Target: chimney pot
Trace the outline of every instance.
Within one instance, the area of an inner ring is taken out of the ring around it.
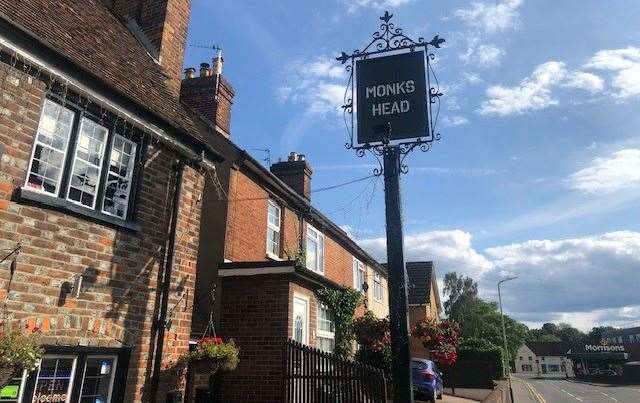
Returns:
[[[201,63],[200,66],[200,77],[206,77],[210,75],[210,65],[207,63]]]
[[[196,69],[192,67],[189,67],[184,70],[185,78],[186,79],[196,78],[195,77]]]

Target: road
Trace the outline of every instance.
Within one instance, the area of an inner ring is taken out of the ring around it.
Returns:
[[[514,403],[527,403],[531,402],[542,403],[634,403],[640,402],[640,386],[611,385],[605,384],[584,382],[573,379],[544,379],[527,378],[520,379],[518,383],[529,390],[530,397],[523,400],[516,397]]]

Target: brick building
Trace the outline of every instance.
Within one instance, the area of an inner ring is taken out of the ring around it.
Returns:
[[[215,284],[217,334],[235,339],[240,348],[240,364],[234,372],[222,374],[217,390],[221,402],[277,402],[281,400],[282,343],[286,337],[329,351],[333,350],[334,334],[331,313],[317,300],[316,291],[321,287],[351,287],[362,291],[367,305],[359,308],[358,315],[368,308],[381,317],[388,316],[388,298],[386,270],[357,245],[346,233],[311,205],[311,187],[312,169],[304,155],[291,153],[286,160],[267,168],[230,143],[225,152],[224,169],[219,171],[224,192],[208,183],[205,191],[196,295],[196,301],[203,301],[195,310],[194,321],[200,322],[194,333],[198,337],[211,309],[210,294]]]
[[[2,401],[77,401],[114,402],[165,401],[169,391],[183,389],[184,379],[172,369],[172,361],[189,348],[201,219],[201,196],[205,182],[223,158],[210,139],[228,137],[228,121],[218,121],[216,112],[207,120],[193,111],[199,107],[188,98],[180,100],[182,63],[190,9],[189,0],[0,0],[0,250],[18,252],[0,266],[0,317],[4,329],[39,327],[46,352],[39,369],[15,378],[12,392],[3,393]],[[211,108],[224,109],[223,101],[215,101]]]

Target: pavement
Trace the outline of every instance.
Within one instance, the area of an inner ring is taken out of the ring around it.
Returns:
[[[479,401],[460,397],[447,395],[445,393],[442,400],[438,400],[438,402],[445,403],[476,403]],[[415,403],[427,403],[426,401],[416,400],[415,399]]]
[[[514,403],[636,403],[640,402],[640,385],[615,385],[582,381],[571,378],[567,379],[551,379],[527,378],[519,377],[513,377]]]

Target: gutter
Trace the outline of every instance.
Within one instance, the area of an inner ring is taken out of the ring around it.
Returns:
[[[184,162],[180,161],[175,165],[174,190],[171,208],[171,220],[169,224],[169,229],[167,241],[165,248],[166,252],[161,281],[162,286],[161,291],[161,303],[159,316],[155,322],[156,330],[155,345],[151,341],[150,351],[152,352],[153,370],[150,384],[149,401],[154,402],[158,401],[157,396],[162,362],[165,332],[167,325],[167,317],[170,289],[172,269],[174,261],[174,256],[176,239],[179,205],[182,189],[182,178],[184,166]]]

